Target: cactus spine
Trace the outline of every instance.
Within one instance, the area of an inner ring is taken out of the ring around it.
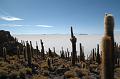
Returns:
[[[76,57],[76,43],[77,39],[76,38],[73,34],[73,30],[71,26],[71,36],[70,40],[72,44],[72,65],[75,65]]]

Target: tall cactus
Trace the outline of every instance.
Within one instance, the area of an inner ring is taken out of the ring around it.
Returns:
[[[114,16],[113,18],[112,14],[106,14],[104,18],[104,22],[105,26],[104,24],[105,30],[105,35],[110,36],[112,41],[112,56],[113,64],[115,60],[114,57],[115,56],[114,49]],[[114,64],[113,65],[114,67]],[[114,70],[113,69],[113,71],[114,71]]]
[[[80,42],[80,61],[85,61],[84,50],[84,48]]]
[[[33,58],[34,53],[33,55],[33,48],[31,40],[30,42],[30,49],[31,55]]]
[[[112,72],[113,74],[112,69],[113,67],[112,66],[113,62],[112,64],[112,45],[111,38],[108,36],[104,36],[102,40],[102,48],[101,46],[102,50],[102,67],[101,65],[102,69],[101,67],[102,71],[101,76],[102,74],[101,79],[114,79],[110,77],[113,75]]]
[[[67,51],[68,59],[69,61],[69,57],[70,53],[67,47]]]
[[[104,20],[105,34],[102,40],[102,46],[101,44],[102,52],[102,67],[101,65],[102,69],[101,79],[114,79],[114,32],[113,34],[114,30],[114,19],[112,15],[110,14],[106,14]]]
[[[41,51],[42,57],[44,59],[45,58],[44,49],[43,43],[41,39],[40,41],[41,43],[41,49],[42,47]]]
[[[96,55],[97,57],[96,49],[95,47],[94,51],[95,49],[95,55],[94,53],[95,60],[96,62]]]
[[[75,65],[76,59],[76,42],[77,40],[73,33],[73,30],[71,26],[71,36],[70,40],[72,44],[72,65]]]
[[[80,42],[80,61],[82,61],[82,46]]]
[[[55,47],[53,47],[53,51],[54,55],[56,54]]]
[[[95,53],[94,48],[92,52],[92,58],[94,62],[95,60]]]
[[[23,52],[25,61],[27,61],[26,51],[26,47],[24,45],[23,50]]]
[[[39,55],[39,51],[37,41],[36,42],[36,50],[37,58]]]
[[[26,47],[27,45],[26,49],[27,47],[27,54],[28,62],[28,66],[31,67],[32,61],[31,53],[30,50],[30,46],[28,42],[26,42]]]
[[[99,65],[101,63],[100,59],[99,48],[99,44],[97,44],[97,52],[96,61]]]

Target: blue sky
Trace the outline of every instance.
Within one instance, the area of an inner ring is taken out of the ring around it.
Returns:
[[[104,31],[104,17],[105,13],[112,13],[115,18],[115,32],[119,32],[120,26],[120,5],[120,0],[78,0],[0,0],[0,30],[7,30],[9,31],[13,34],[69,34],[70,32],[70,26],[73,26],[74,32],[75,33],[79,34],[83,33],[92,34],[102,34]]]

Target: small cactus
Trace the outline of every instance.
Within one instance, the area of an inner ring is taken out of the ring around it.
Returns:
[[[17,56],[19,60],[20,58],[20,49],[18,45],[17,47]]]
[[[67,47],[67,51],[68,59],[69,61],[69,57],[70,53]]]
[[[49,51],[49,57],[54,57],[54,56],[50,48],[49,49],[48,53]]]
[[[6,47],[3,47],[3,53],[4,61],[8,60],[7,59],[7,52]]]

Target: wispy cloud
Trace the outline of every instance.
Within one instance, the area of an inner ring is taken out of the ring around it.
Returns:
[[[0,24],[0,27],[27,27],[25,26],[30,27],[34,26],[38,27],[49,28],[53,27],[55,26],[43,25],[30,25],[18,24]]]
[[[7,16],[0,16],[0,20],[11,21],[16,21],[23,20],[25,19],[17,18],[19,17]]]
[[[12,24],[0,24],[0,27],[20,27],[24,25]]]
[[[36,25],[36,26],[41,27],[50,28],[54,26],[44,25]]]

